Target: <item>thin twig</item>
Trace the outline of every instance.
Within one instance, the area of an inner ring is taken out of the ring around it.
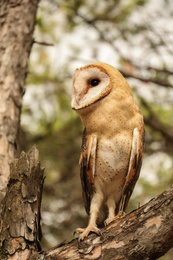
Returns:
[[[34,40],[33,43],[35,43],[46,46],[54,46],[54,44],[41,41],[38,41]]]

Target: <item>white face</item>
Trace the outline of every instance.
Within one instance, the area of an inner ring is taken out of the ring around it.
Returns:
[[[77,69],[74,74],[73,81],[73,89],[71,105],[73,109],[80,109],[85,107],[88,106],[96,101],[100,98],[105,95],[104,93],[106,92],[109,87],[110,80],[109,76],[98,68],[96,67],[87,67],[84,69]]]

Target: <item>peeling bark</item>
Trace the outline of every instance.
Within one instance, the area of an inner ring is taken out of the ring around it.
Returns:
[[[25,90],[24,88],[27,71],[28,59],[33,41],[33,34],[36,18],[37,7],[39,0],[1,0],[0,3],[0,213],[1,211],[1,202],[4,196],[9,174],[9,165],[15,157],[17,153],[18,147],[17,139],[18,137],[20,122],[20,118],[22,99]]]
[[[102,236],[100,237],[93,234],[79,244],[77,238],[68,243],[56,247],[58,248],[51,249],[41,255],[47,260],[56,259],[71,259],[75,260],[82,259],[91,259],[108,260],[112,259],[117,260],[156,260],[167,252],[173,245],[173,185],[170,189],[165,191],[160,195],[138,209],[126,215],[122,218],[116,220],[102,230]]]
[[[9,179],[7,192],[3,202],[2,219],[0,237],[0,260],[10,259],[21,260],[31,259],[32,254],[41,250],[39,242],[41,238],[40,217],[40,209],[42,193],[43,183],[44,180],[43,175],[43,170],[40,165],[39,160],[39,154],[37,149],[33,147],[26,155],[23,151],[19,158],[14,160],[10,167],[10,179]]]

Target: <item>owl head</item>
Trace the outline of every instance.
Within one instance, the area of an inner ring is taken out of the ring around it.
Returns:
[[[73,85],[72,98],[71,105],[73,109],[78,110],[82,109],[86,107],[90,106],[106,96],[114,89],[112,88],[117,88],[121,90],[130,91],[130,89],[126,81],[120,72],[110,65],[100,62],[90,64],[75,70],[73,78]]]

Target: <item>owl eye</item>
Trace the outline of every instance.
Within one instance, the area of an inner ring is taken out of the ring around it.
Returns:
[[[100,82],[100,80],[98,79],[93,79],[90,81],[90,85],[93,87],[97,86]]]

